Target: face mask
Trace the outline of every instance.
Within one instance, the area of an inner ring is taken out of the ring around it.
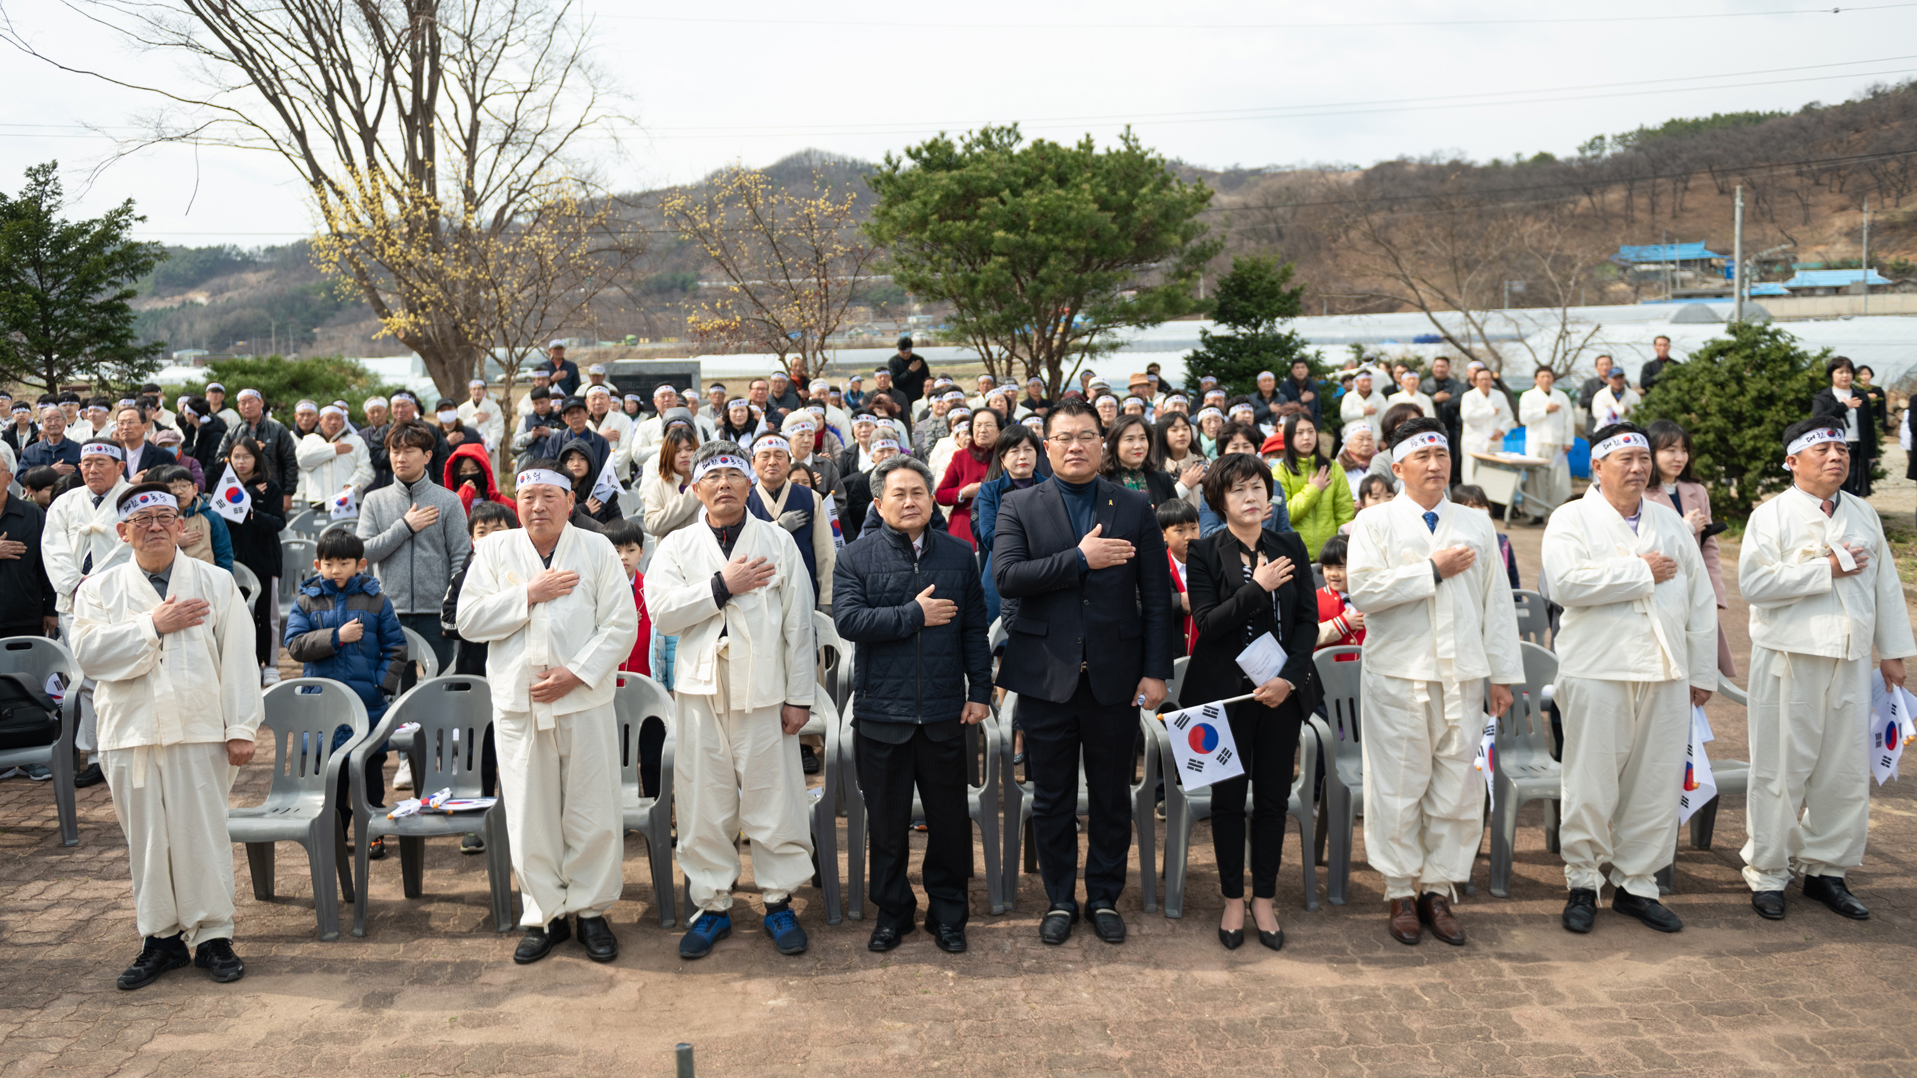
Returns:
[[[450,423],[454,422],[458,419],[458,415],[457,411],[438,411],[436,416],[441,423]]]

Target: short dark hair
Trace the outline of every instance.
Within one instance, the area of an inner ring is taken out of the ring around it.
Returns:
[[[518,521],[515,513],[505,505],[489,500],[476,500],[471,513],[468,517],[469,537],[480,524],[503,523],[510,527],[518,527]]]
[[[1395,486],[1391,478],[1385,475],[1374,473],[1365,475],[1360,481],[1357,492],[1359,502],[1369,496],[1369,492],[1375,487],[1383,487],[1383,494],[1390,495],[1395,494]]]
[[[55,469],[47,465],[30,467],[19,476],[18,481],[24,490],[36,490],[48,488],[57,483],[61,476]]]
[[[1147,459],[1140,464],[1142,468],[1150,468],[1152,428],[1142,415],[1127,413],[1117,417],[1105,434],[1103,459],[1100,464],[1099,473],[1109,478],[1116,476],[1120,468],[1118,452],[1119,442],[1123,435],[1134,427],[1141,429],[1147,440]]]
[[[1102,426],[1095,409],[1081,400],[1067,398],[1050,409],[1044,419],[1043,433],[1049,438],[1056,420],[1065,416],[1078,416],[1091,418],[1096,425]]]
[[[1396,425],[1387,437],[1387,448],[1394,450],[1401,443],[1419,434],[1426,433],[1436,433],[1448,436],[1447,430],[1441,421],[1421,415],[1403,420]]]
[[[1841,369],[1848,369],[1855,373],[1855,366],[1852,360],[1845,356],[1838,355],[1830,358],[1825,365],[1825,371],[1827,376]]]
[[[1651,481],[1655,484],[1678,481],[1693,482],[1692,463],[1687,459],[1685,466],[1676,476],[1665,476],[1661,474],[1655,458],[1662,449],[1680,443],[1688,457],[1694,454],[1692,438],[1686,429],[1676,422],[1668,419],[1660,419],[1652,422],[1648,428],[1648,436],[1652,460],[1653,476]]]
[[[1243,436],[1252,446],[1254,456],[1264,442],[1264,434],[1253,425],[1241,422],[1229,422],[1220,429],[1215,442],[1216,450],[1221,456],[1225,454],[1225,447],[1237,436]]]
[[[548,470],[557,473],[564,474],[564,470],[560,463],[557,459],[549,457],[531,458],[520,462],[516,471]]]
[[[627,518],[621,518],[606,523],[603,532],[604,536],[615,547],[636,546],[643,549],[645,545],[644,529],[635,521]]]
[[[1188,524],[1196,525],[1199,521],[1198,511],[1189,502],[1182,498],[1171,498],[1156,507],[1156,515],[1161,530],[1168,530],[1173,527]]]
[[[1021,423],[1003,426],[994,445],[986,480],[996,479],[1004,474],[1003,465],[1004,456],[1020,445],[1030,445],[1042,459],[1044,453],[1043,442],[1038,433]]]
[[[1402,402],[1388,408],[1380,419],[1379,436],[1388,443],[1398,427],[1412,419],[1424,417],[1421,406],[1410,402]]]
[[[1232,486],[1247,478],[1257,478],[1263,481],[1268,497],[1272,491],[1274,482],[1270,467],[1258,456],[1241,453],[1222,454],[1208,471],[1203,482],[1203,495],[1208,506],[1222,519],[1226,517],[1225,496]]]
[[[1319,565],[1336,567],[1345,565],[1347,555],[1348,541],[1346,536],[1335,534],[1327,539],[1321,548],[1318,558]]]
[[[1593,433],[1590,438],[1591,445],[1595,447],[1599,443],[1619,434],[1626,433],[1633,433],[1645,436],[1648,443],[1648,434],[1644,429],[1635,424],[1627,422],[1620,422],[1601,428]],[[1830,422],[1826,421],[1823,425],[1828,426]]]
[[[153,467],[147,471],[147,482],[164,485],[179,481],[194,482],[192,472],[183,465],[175,464],[167,464]]]
[[[418,420],[395,422],[386,437],[386,445],[389,453],[408,447],[421,449],[430,455],[436,447],[437,441],[433,430]]]
[[[363,541],[354,531],[344,528],[332,528],[322,533],[316,543],[315,558],[319,561],[342,559],[357,561],[365,558],[365,546]]]
[[[1451,488],[1450,501],[1460,505],[1489,507],[1491,503],[1486,492],[1479,485],[1461,483]]]
[[[1550,365],[1540,363],[1534,369],[1534,380],[1537,374],[1544,373],[1551,373],[1555,379],[1556,372]]]

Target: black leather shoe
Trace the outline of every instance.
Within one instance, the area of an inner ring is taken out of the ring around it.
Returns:
[[[120,990],[134,990],[145,986],[167,971],[184,967],[192,963],[192,958],[182,937],[175,936],[169,939],[146,936],[142,950],[131,965],[119,975],[116,983]]]
[[[1245,936],[1243,928],[1235,930],[1226,930],[1221,926],[1218,930],[1218,937],[1222,945],[1229,950],[1235,950],[1242,946]]]
[[[234,951],[230,939],[221,938],[204,941],[195,948],[194,965],[208,971],[212,980],[218,983],[230,983],[241,979],[245,972],[243,963]]]
[[[868,943],[868,950],[875,952],[887,952],[895,948],[901,943],[904,936],[915,930],[915,926],[910,921],[900,925],[893,925],[881,923],[875,926]]]
[[[1109,906],[1092,907],[1089,914],[1099,939],[1109,944],[1122,944],[1125,940],[1127,931],[1125,922],[1115,909]]]
[[[939,949],[947,953],[956,954],[964,953],[967,949],[963,926],[953,926],[938,922],[928,917],[924,926]]]
[[[87,788],[105,781],[103,773],[99,765],[95,763],[90,765],[76,773],[74,782],[75,788]]]
[[[1858,920],[1869,919],[1869,910],[1852,895],[1842,877],[1806,875],[1803,879],[1803,893],[1807,897],[1821,902],[1834,912],[1849,919]]]
[[[1767,890],[1753,893],[1751,902],[1754,909],[1762,918],[1770,920],[1782,920],[1786,914],[1786,902],[1784,893],[1780,890]]]
[[[1672,933],[1682,930],[1682,921],[1675,913],[1654,899],[1645,899],[1620,889],[1614,895],[1613,907],[1616,912],[1637,918],[1648,927],[1661,932]]]
[[[1077,909],[1072,906],[1057,906],[1047,911],[1041,921],[1040,936],[1042,942],[1049,945],[1061,945],[1070,938],[1073,923],[1077,920]]]
[[[570,924],[566,918],[560,917],[544,927],[529,928],[513,953],[513,962],[523,965],[530,964],[544,958],[559,944],[571,938]]]
[[[1282,927],[1275,931],[1269,933],[1259,929],[1257,935],[1262,946],[1274,951],[1281,950],[1284,944],[1284,935]]]
[[[1562,914],[1562,925],[1566,930],[1582,934],[1588,934],[1593,930],[1595,918],[1596,891],[1588,888],[1571,889]]]
[[[822,769],[822,764],[817,754],[810,745],[801,744],[801,758],[803,774],[818,774]]]
[[[603,963],[612,961],[618,957],[618,941],[604,916],[588,917],[582,915],[577,918],[578,924],[577,939],[585,949],[590,960]]]

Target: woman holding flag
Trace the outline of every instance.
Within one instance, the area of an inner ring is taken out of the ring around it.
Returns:
[[[211,498],[212,508],[226,520],[235,562],[249,568],[260,581],[260,593],[254,597],[253,612],[257,654],[263,685],[278,681],[276,655],[279,636],[276,624],[278,608],[276,578],[280,575],[282,562],[279,536],[286,523],[281,487],[262,465],[264,453],[258,440],[244,435],[232,443]]]
[[[1203,481],[1203,496],[1227,526],[1191,544],[1187,564],[1189,599],[1197,636],[1183,685],[1181,707],[1251,694],[1225,711],[1244,770],[1238,776],[1213,783],[1212,830],[1225,907],[1219,930],[1220,942],[1234,950],[1244,941],[1244,873],[1247,789],[1255,783],[1258,793],[1250,826],[1253,915],[1261,944],[1275,951],[1283,946],[1283,932],[1273,905],[1283,843],[1285,819],[1301,726],[1316,705],[1319,689],[1311,666],[1317,614],[1308,554],[1296,532],[1264,529],[1274,484],[1270,468],[1253,455],[1228,453],[1210,468]],[[1277,671],[1255,681],[1239,658],[1268,635],[1283,655]]]

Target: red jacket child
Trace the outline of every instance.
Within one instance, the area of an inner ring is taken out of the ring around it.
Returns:
[[[1168,549],[1167,554],[1171,580],[1176,594],[1184,595],[1187,591],[1182,566]],[[1189,656],[1195,646],[1196,638],[1195,621],[1189,613],[1184,613],[1183,618],[1184,648],[1183,654]]]
[[[632,652],[626,661],[620,665],[619,670],[650,676],[649,655],[652,634],[650,620],[644,597],[644,586],[643,573],[634,575],[633,592],[638,615],[638,632]]]
[[[1327,586],[1317,591],[1319,630],[1317,648],[1362,645],[1365,637],[1364,628],[1352,629],[1350,618],[1350,608],[1344,596]]]

